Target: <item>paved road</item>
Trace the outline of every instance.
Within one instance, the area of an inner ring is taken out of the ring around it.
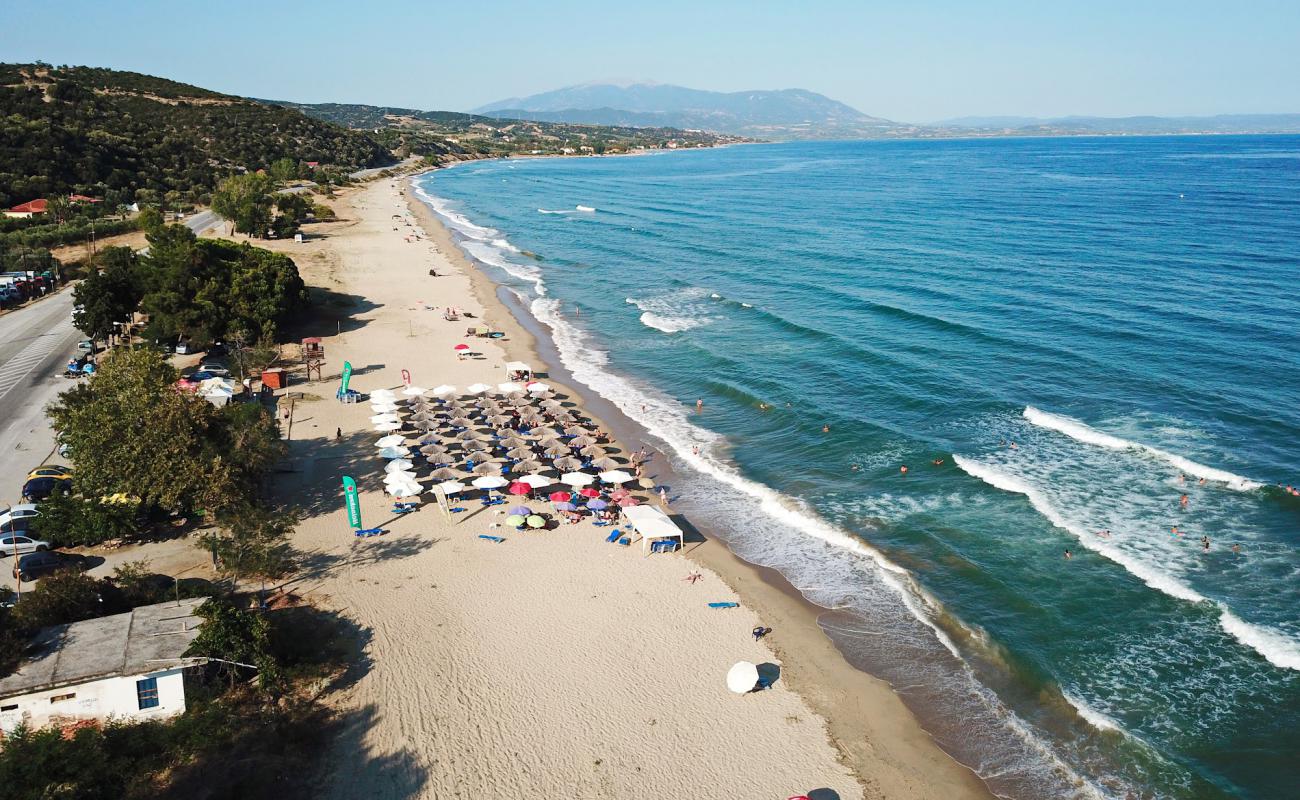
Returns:
[[[85,337],[72,326],[71,313],[73,304],[71,288],[66,288],[56,294],[0,317],[0,506],[20,502],[20,492],[27,472],[44,461],[55,448],[53,433],[44,415],[45,406],[73,382],[60,376],[65,363],[76,350],[76,342]]]

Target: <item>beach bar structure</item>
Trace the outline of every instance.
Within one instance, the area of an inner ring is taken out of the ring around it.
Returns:
[[[648,551],[652,542],[672,539],[677,541],[678,547],[684,546],[684,535],[681,529],[662,511],[653,506],[626,506],[622,511],[623,517],[636,533],[642,537],[643,551]]]
[[[527,363],[516,361],[512,361],[505,364],[505,369],[508,381],[525,383],[532,380],[533,374],[531,368]]]

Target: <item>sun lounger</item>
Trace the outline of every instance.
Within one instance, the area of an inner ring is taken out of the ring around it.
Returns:
[[[505,541],[504,537],[493,536],[493,535],[480,534],[478,538],[491,541],[495,543],[500,543]]]
[[[608,535],[605,541],[608,543],[612,543],[616,541],[621,535],[621,530],[616,528]]]
[[[380,535],[385,532],[380,528],[368,528],[366,529],[359,529],[354,532],[356,537],[366,538]]]
[[[726,609],[739,607],[739,603],[733,602],[711,602],[707,604],[710,608],[721,609]]]
[[[620,546],[629,547],[631,543],[631,537],[624,537],[620,539],[617,542]]]

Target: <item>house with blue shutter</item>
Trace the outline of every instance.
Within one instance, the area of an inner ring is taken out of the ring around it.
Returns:
[[[7,734],[23,724],[29,729],[73,726],[90,721],[131,720],[171,717],[186,710],[185,671],[203,666],[208,659],[183,656],[185,651],[198,633],[202,620],[193,613],[207,598],[195,598],[135,608],[130,612],[47,628],[39,633],[20,667],[12,674],[0,680],[0,734]]]

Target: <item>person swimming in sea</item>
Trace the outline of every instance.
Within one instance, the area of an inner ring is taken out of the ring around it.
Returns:
[[[1064,557],[1067,561],[1068,560],[1072,559],[1072,554],[1070,550],[1065,548],[1064,553]]]
[[[908,467],[905,465],[901,465],[900,468],[900,474],[906,474],[908,471]]]
[[[1180,500],[1180,506],[1187,507],[1189,503],[1189,496],[1186,494],[1182,494]]]
[[[937,458],[932,461],[933,466],[941,466],[946,462],[941,458]]]
[[[1109,529],[1105,529],[1097,532],[1097,536],[1100,538],[1104,538],[1109,539],[1111,535]]]
[[[1171,535],[1176,537],[1180,537],[1182,535],[1177,526],[1173,526],[1171,529]]]
[[[1208,553],[1210,549],[1210,540],[1208,536],[1203,536],[1201,542],[1203,551]]]
[[[830,427],[827,423],[822,426],[822,432],[825,433],[829,433],[830,431]]]

